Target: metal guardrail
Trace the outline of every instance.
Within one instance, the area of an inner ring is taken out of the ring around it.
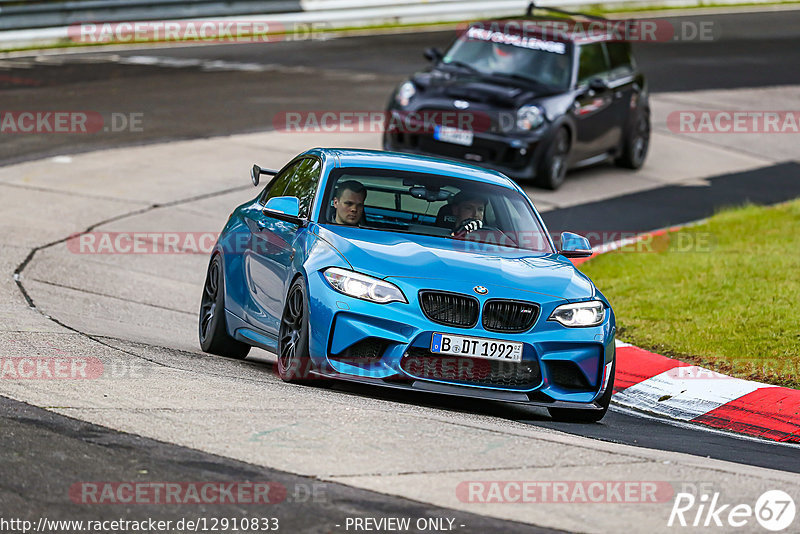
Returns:
[[[101,0],[35,1],[21,2],[17,0],[0,0],[0,31],[65,26],[85,22],[100,22],[199,18],[271,13],[285,13],[302,11],[301,0],[192,0]]]

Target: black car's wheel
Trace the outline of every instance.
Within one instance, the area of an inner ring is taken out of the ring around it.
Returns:
[[[558,189],[563,183],[566,177],[567,167],[567,162],[570,146],[569,132],[564,128],[560,128],[548,146],[537,170],[536,179],[536,185],[547,189],[554,190]]]
[[[217,355],[239,359],[245,358],[250,349],[249,345],[240,342],[229,336],[226,325],[224,299],[224,280],[220,255],[215,255],[210,262],[202,296],[199,318],[199,338],[201,347],[203,351]]]
[[[634,126],[630,130],[626,135],[622,149],[622,153],[615,161],[616,165],[624,168],[633,169],[638,169],[642,167],[646,158],[649,147],[651,128],[649,110],[644,109],[638,112]]]
[[[602,397],[598,401],[602,408],[601,410],[585,410],[562,408],[548,408],[549,414],[554,420],[581,423],[592,423],[600,421],[605,415],[608,410],[613,391],[616,361],[615,359],[612,367],[608,384],[606,389]]]
[[[298,278],[291,286],[286,300],[280,326],[279,337],[277,367],[278,373],[281,379],[287,382],[298,383],[308,383],[316,380],[310,374],[308,306],[305,285],[303,278]]]

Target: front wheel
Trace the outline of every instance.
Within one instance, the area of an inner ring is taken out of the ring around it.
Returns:
[[[608,383],[602,397],[597,402],[601,405],[602,410],[583,410],[563,408],[548,408],[548,412],[553,420],[580,423],[592,423],[600,421],[605,415],[608,410],[613,392],[616,362],[615,358],[611,371]]]
[[[245,359],[251,347],[234,339],[228,334],[225,316],[224,291],[224,280],[221,256],[215,255],[210,262],[202,296],[199,317],[199,339],[202,350],[209,353],[237,359]]]
[[[546,150],[543,158],[537,169],[536,178],[536,185],[546,189],[555,190],[559,188],[565,181],[567,169],[567,163],[570,147],[569,131],[562,127],[558,131],[548,146]]]
[[[278,351],[277,368],[279,377],[286,382],[297,383],[308,383],[314,378],[310,376],[309,338],[308,310],[305,284],[303,278],[298,278],[291,286],[285,303],[280,325]]]
[[[649,110],[643,110],[637,113],[636,121],[631,131],[627,133],[622,149],[621,155],[615,160],[615,164],[620,167],[637,170],[642,167],[646,158],[649,147],[651,128]]]

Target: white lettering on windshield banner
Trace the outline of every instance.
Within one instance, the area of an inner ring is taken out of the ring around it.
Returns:
[[[540,40],[532,37],[527,37],[520,35],[514,35],[501,32],[488,30],[476,27],[471,27],[467,32],[467,39],[475,40],[479,40],[509,45],[536,50],[540,50],[560,54],[566,54],[566,44],[562,42]]]

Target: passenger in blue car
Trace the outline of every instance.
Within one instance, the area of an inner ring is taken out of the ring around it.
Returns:
[[[484,217],[487,200],[481,196],[463,191],[456,195],[451,205],[453,214],[455,219],[454,230],[451,235],[456,236],[470,233],[483,227]]]
[[[333,204],[335,210],[334,223],[355,226],[359,225],[362,221],[364,211],[364,207],[367,191],[363,184],[355,180],[348,180],[337,184],[334,195]]]

